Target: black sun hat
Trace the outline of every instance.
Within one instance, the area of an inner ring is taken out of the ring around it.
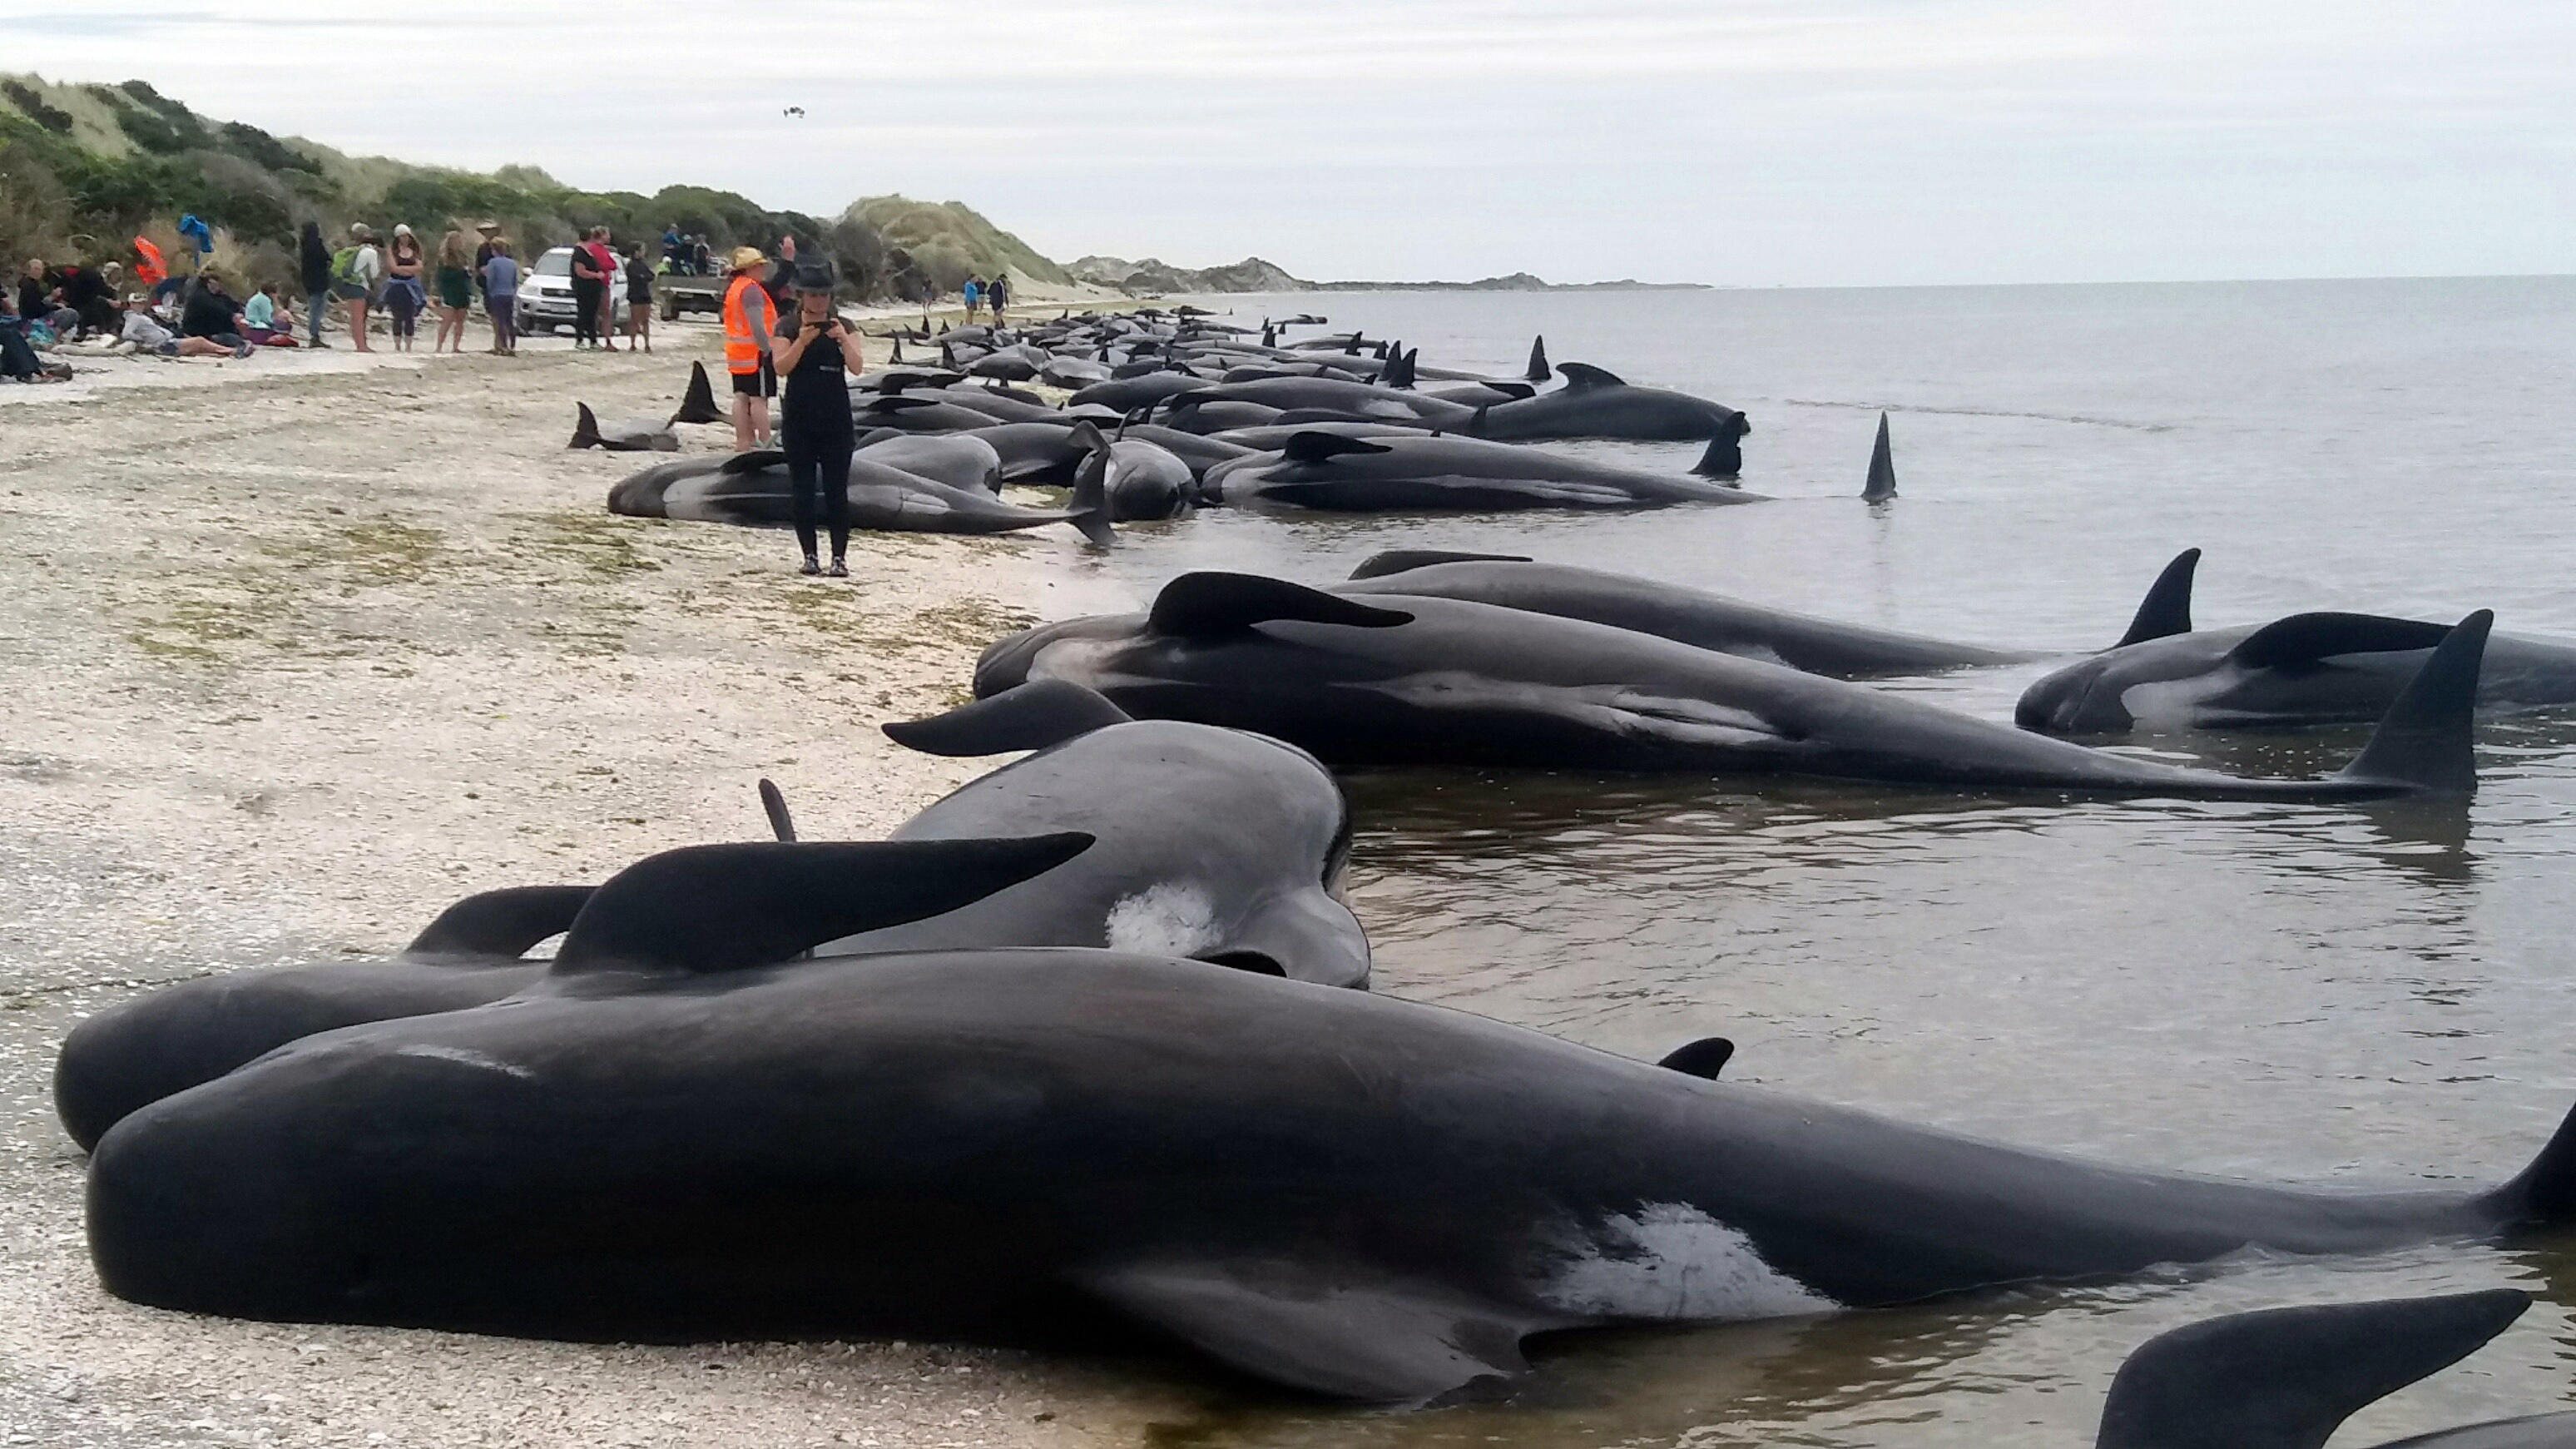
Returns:
[[[836,288],[836,280],[830,265],[818,262],[805,262],[797,264],[793,274],[792,287],[799,292],[814,292],[831,293]]]

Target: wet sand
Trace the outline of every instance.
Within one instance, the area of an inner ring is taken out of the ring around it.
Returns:
[[[266,355],[244,363],[113,362],[64,387],[12,389],[0,427],[0,1047],[0,1442],[57,1445],[1084,1445],[1133,1443],[1199,1392],[1154,1367],[1008,1353],[881,1344],[637,1347],[562,1345],[434,1333],[237,1323],[134,1308],[98,1290],[81,1233],[82,1156],[54,1121],[48,1083],[55,1045],[77,1019],[157,983],[246,966],[393,950],[454,897],[503,884],[596,880],[641,855],[680,844],[766,835],[753,783],[776,777],[810,838],[870,838],[985,766],[896,750],[875,726],[960,701],[973,655],[993,635],[1045,611],[1078,548],[1069,530],[996,540],[857,534],[848,582],[797,577],[787,533],[611,518],[602,506],[609,483],[655,456],[566,451],[576,397],[611,419],[675,406],[691,359],[717,356],[712,326],[663,325],[656,356],[586,356],[540,341],[518,359]],[[681,429],[689,449],[729,447],[729,427]]]

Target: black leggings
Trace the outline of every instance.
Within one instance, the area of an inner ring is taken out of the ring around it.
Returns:
[[[600,311],[605,293],[601,283],[576,277],[573,282],[573,296],[575,313],[575,342],[600,340],[599,326]]]
[[[848,430],[819,436],[788,418],[781,437],[791,480],[794,527],[804,556],[813,557],[816,551],[815,523],[819,490],[830,533],[832,558],[839,560],[845,558],[848,534],[848,482],[856,437]]]

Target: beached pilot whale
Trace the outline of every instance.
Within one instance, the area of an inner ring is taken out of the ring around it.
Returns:
[[[521,959],[529,948],[567,929],[593,889],[587,885],[502,888],[451,904],[398,955],[229,973],[176,983],[97,1013],[72,1028],[58,1056],[53,1084],[58,1115],[73,1140],[87,1150],[117,1121],[146,1104],[223,1074],[289,1041],[336,1027],[478,1005],[510,995],[542,977],[546,963]]]
[[[1763,496],[1709,479],[1729,478],[1740,460],[1731,441],[1715,443],[1690,475],[1661,474],[1470,437],[1431,434],[1350,436],[1338,431],[1293,432],[1278,452],[1251,455],[1209,469],[1203,487],[1212,500],[1235,506],[1271,506],[1333,511],[1503,510],[1536,508],[1629,509],[1688,503],[1738,504],[1765,501]]]
[[[1645,441],[1741,440],[1751,429],[1741,411],[1675,391],[1632,386],[1608,371],[1577,362],[1558,366],[1567,383],[1563,389],[1479,409],[1464,430],[1476,436],[1508,441],[1537,441],[1597,438]]]
[[[1067,510],[1044,510],[1016,507],[981,489],[960,488],[872,462],[862,455],[853,458],[847,492],[849,521],[853,529],[985,535],[1066,522],[1103,547],[1113,541],[1103,499],[1078,486]],[[772,450],[696,457],[655,465],[617,482],[609,492],[608,511],[628,516],[782,527],[793,522],[793,494],[784,453]]]
[[[1786,665],[1804,672],[1846,679],[1908,675],[2042,658],[2038,653],[1999,650],[1823,619],[1628,575],[1539,562],[1520,556],[1405,550],[1380,553],[1364,561],[1333,592],[1354,597],[1394,594],[1466,600],[1619,627],[1717,651]]]
[[[633,417],[602,425],[588,405],[577,402],[576,428],[567,447],[574,449],[596,447],[611,451],[677,451],[679,441],[672,427],[680,423],[703,424],[723,422],[726,415],[717,409],[709,380],[702,363],[692,363],[690,380],[679,408],[667,418]]]
[[[2194,631],[2190,620],[2193,550],[2176,560],[2158,586],[2165,613],[2151,626],[2143,616],[2119,645],[2030,684],[2016,705],[2016,721],[2027,729],[2053,734],[2117,733],[2132,730],[2272,728],[2366,721],[2378,717],[2451,627],[2431,622],[2332,611],[2291,615],[2263,625]],[[2494,712],[2576,706],[2576,641],[2496,633],[2487,642],[2477,688],[2477,707]]]
[[[1194,572],[1166,584],[1147,614],[1083,618],[1026,630],[987,647],[975,671],[975,692],[989,696],[1034,678],[1065,678],[1102,692],[1129,714],[1251,729],[1302,746],[1333,767],[1411,764],[1806,775],[1975,790],[2032,789],[2099,795],[2337,800],[2474,790],[2471,706],[2488,613],[2471,614],[2434,653],[2351,766],[2325,780],[2251,780],[2099,751],[1962,715],[1906,696],[1601,624],[1482,603],[1390,593],[1357,598],[1257,576]]]
[[[1002,485],[1002,459],[992,443],[975,434],[925,434],[882,429],[861,438],[857,455],[900,471],[960,488],[998,494]]]
[[[2559,1225],[2576,1212],[2576,1126],[2565,1125],[2522,1175],[2491,1189],[2298,1188],[2150,1172],[2019,1149],[1620,1057],[1454,1010],[1184,961],[1068,948],[897,954],[764,964],[871,923],[929,885],[999,887],[1047,860],[1042,837],[1011,864],[930,877],[893,855],[953,844],[708,846],[651,858],[610,880],[581,912],[548,981],[500,1005],[326,1032],[132,1114],[98,1144],[87,1193],[90,1251],[107,1291],[154,1307],[274,1320],[363,1322],[620,1340],[851,1334],[1089,1337],[1124,1318],[1275,1383],[1367,1401],[1416,1402],[1523,1369],[1522,1338],[1568,1328],[1800,1316],[2036,1282],[2093,1280],[2258,1251],[2342,1255]]]
[[[2095,1449],[2320,1449],[2352,1413],[2466,1357],[2510,1325],[2531,1303],[2528,1294],[2509,1288],[2434,1297],[2284,1308],[2236,1314],[2168,1331],[2137,1349],[2118,1371],[2106,1397]],[[2379,1449],[2576,1449],[2576,1412],[2561,1411],[2440,1430],[2383,1445]]]
[[[921,811],[889,836],[894,841],[989,837],[1009,831],[1079,830],[1094,837],[1094,846],[1065,865],[939,917],[825,944],[817,955],[945,948],[971,943],[1090,946],[1196,959],[1332,986],[1365,987],[1371,961],[1365,933],[1339,895],[1352,829],[1347,805],[1332,774],[1305,752],[1267,737],[1177,722],[1134,721],[1092,690],[1052,679],[1033,683],[933,718],[884,726],[895,741],[929,753],[967,757],[1033,749],[1038,752],[968,783]]]
[[[1068,439],[1072,446],[1086,450],[1087,456],[1076,468],[1074,487],[1086,497],[1095,490],[1107,500],[1109,516],[1115,522],[1161,520],[1189,514],[1200,492],[1197,478],[1189,464],[1160,444],[1122,435],[1114,439],[1104,435],[1092,422],[1082,420],[1071,429]]]

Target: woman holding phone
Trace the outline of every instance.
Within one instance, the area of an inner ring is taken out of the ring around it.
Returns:
[[[815,527],[818,497],[830,530],[832,578],[847,577],[848,479],[856,441],[847,380],[865,369],[858,337],[834,309],[834,278],[827,266],[809,263],[796,267],[793,280],[796,305],[770,339],[775,368],[783,384],[780,437],[791,479],[794,524],[802,552],[802,573],[812,575],[823,572],[817,560]]]

